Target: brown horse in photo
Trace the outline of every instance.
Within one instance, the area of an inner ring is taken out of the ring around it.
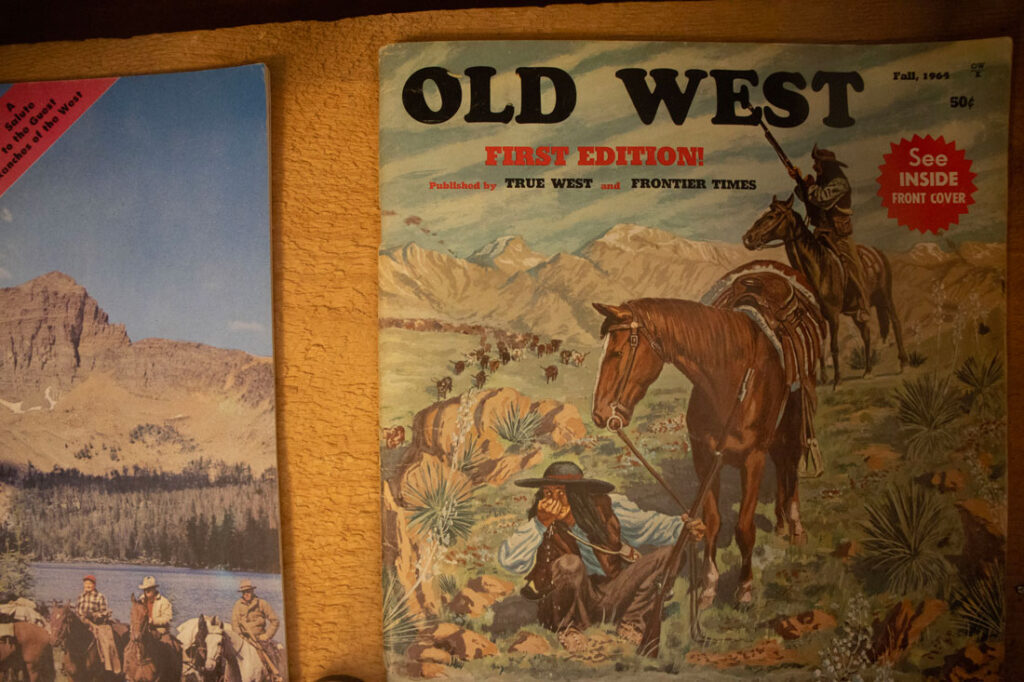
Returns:
[[[120,679],[120,676],[106,670],[100,656],[92,630],[79,616],[70,604],[64,603],[51,606],[50,627],[53,643],[64,651],[62,666],[64,673],[74,682],[87,682]],[[128,629],[123,623],[112,623],[114,640],[122,660],[127,639]]]
[[[792,194],[786,202],[773,197],[769,208],[748,230],[742,238],[744,245],[751,250],[766,248],[780,242],[784,245],[790,264],[806,277],[817,296],[820,309],[829,327],[830,349],[834,367],[833,386],[838,386],[841,378],[838,341],[839,315],[849,315],[857,327],[863,343],[865,363],[864,378],[870,377],[872,367],[871,336],[868,324],[857,320],[853,283],[848,280],[844,266],[833,249],[826,245],[807,228],[804,220],[793,208],[794,200]],[[897,346],[901,372],[909,361],[904,346],[901,325],[892,298],[892,273],[889,261],[881,251],[872,247],[857,245],[864,275],[864,293],[877,315],[881,340],[885,340],[891,325]],[[822,358],[822,373],[824,376],[824,358]]]
[[[53,653],[50,636],[45,629],[33,623],[17,621],[13,623],[13,641],[7,638],[0,640],[0,675],[4,679],[26,679],[30,682],[54,682],[56,675],[53,660]]]
[[[148,610],[144,600],[137,599],[133,593],[131,597],[130,630],[130,640],[124,651],[124,665],[126,682],[179,682],[182,675],[182,651],[179,643],[175,645],[176,640],[166,642],[149,625]]]
[[[807,537],[799,516],[798,464],[806,449],[805,420],[810,407],[800,390],[792,391],[782,356],[772,339],[749,315],[737,310],[709,306],[694,301],[670,299],[637,299],[618,306],[593,304],[605,318],[600,331],[605,343],[595,391],[592,417],[595,425],[617,431],[629,426],[634,409],[668,362],[685,375],[693,385],[686,414],[695,471],[702,482],[712,469],[716,452],[722,452],[724,463],[740,469],[742,496],[735,535],[742,557],[738,602],[751,603],[753,579],[752,556],[756,536],[755,511],[766,458],[771,456],[777,473],[776,533],[789,533],[793,543],[804,543]],[[720,476],[713,478],[702,509],[706,532],[701,608],[709,606],[716,596],[719,574],[716,562],[716,542],[721,523],[719,508]],[[802,360],[813,390],[813,375],[819,361],[823,324],[808,291],[800,311],[819,332],[816,344],[810,343]]]

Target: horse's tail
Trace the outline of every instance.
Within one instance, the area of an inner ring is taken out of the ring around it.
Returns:
[[[884,298],[884,305],[876,306],[878,313],[880,336],[884,342],[887,338],[891,324],[891,315],[895,314],[893,303],[893,280],[891,264],[886,256],[880,250],[875,249],[876,254],[881,263],[882,269],[882,278],[880,295]]]

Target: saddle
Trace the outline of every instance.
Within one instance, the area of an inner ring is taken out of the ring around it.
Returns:
[[[790,391],[799,395],[803,423],[802,441],[816,475],[820,472],[820,456],[813,430],[813,418],[817,404],[816,392],[817,370],[823,354],[827,328],[810,285],[798,271],[782,263],[761,260],[748,263],[725,274],[701,300],[704,304],[745,313],[766,335],[778,353]],[[782,419],[786,404],[778,415],[777,423]]]

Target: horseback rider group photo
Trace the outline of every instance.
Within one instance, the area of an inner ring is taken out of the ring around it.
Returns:
[[[280,619],[270,603],[256,594],[257,586],[249,579],[241,579],[229,621],[201,614],[174,627],[175,611],[171,599],[162,592],[156,576],[145,576],[137,586],[141,596],[129,595],[130,615],[128,624],[115,619],[108,597],[101,591],[97,573],[83,576],[81,593],[74,600],[38,605],[24,598],[0,605],[0,633],[0,670],[3,681],[54,682],[58,669],[72,682],[181,682],[221,682],[228,679],[243,682],[281,682],[284,663],[284,646],[274,638],[280,627]]]

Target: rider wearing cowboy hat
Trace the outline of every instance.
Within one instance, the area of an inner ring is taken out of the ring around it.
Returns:
[[[261,642],[265,642],[271,640],[279,628],[279,619],[270,604],[265,600],[255,595],[255,586],[249,579],[243,579],[240,583],[238,590],[241,594],[240,598],[236,601],[232,611],[232,624],[235,630],[245,633]]]
[[[815,143],[812,153],[814,176],[808,175],[801,180],[800,168],[791,167],[788,174],[797,181],[795,193],[806,205],[808,219],[815,228],[814,234],[826,244],[842,261],[854,291],[855,318],[861,322],[868,322],[869,316],[864,274],[857,246],[852,238],[852,191],[848,180],[842,168],[846,167],[831,150],[820,148]]]
[[[660,596],[660,576],[667,570],[672,547],[684,529],[697,540],[704,534],[702,521],[642,510],[623,495],[610,495],[615,486],[604,481],[585,478],[579,466],[566,460],[550,464],[541,478],[516,480],[516,486],[539,489],[527,520],[499,548],[498,561],[508,571],[526,575],[527,584],[521,591],[524,597],[538,601],[538,617],[543,626],[557,633],[560,643],[572,653],[582,653],[589,643],[583,632],[593,621],[615,621],[619,637],[637,647],[641,642],[647,616]],[[635,546],[655,546],[659,548],[642,556]]]
[[[271,641],[279,626],[279,619],[270,604],[265,600],[255,595],[255,585],[248,579],[242,579],[239,585],[240,598],[236,602],[232,611],[232,625],[234,629],[261,647],[268,658],[272,668],[271,672],[274,679],[281,679],[278,670],[280,666],[280,658],[277,646]]]
[[[170,635],[170,624],[173,617],[173,609],[170,601],[159,592],[159,587],[154,576],[147,576],[138,587],[143,591],[143,601],[147,607],[149,624],[156,633],[161,641],[173,645],[177,640]]]

